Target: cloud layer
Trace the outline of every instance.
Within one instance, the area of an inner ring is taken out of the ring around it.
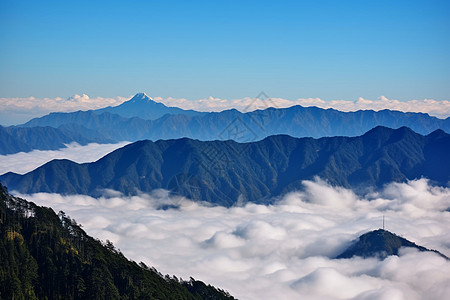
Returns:
[[[37,98],[33,97],[15,98],[0,98],[0,124],[4,126],[21,124],[33,118],[42,116],[52,112],[71,112],[81,110],[86,110],[102,108],[108,106],[116,106],[131,98],[122,97],[106,98],[101,97],[91,98],[85,94],[79,95],[77,94],[67,98],[58,97],[54,98]]]
[[[331,100],[327,101],[319,98],[301,98],[294,100],[290,100],[279,98],[270,98],[263,101],[259,98],[253,98],[247,97],[240,99],[223,99],[211,97],[202,99],[167,98],[155,97],[153,99],[166,105],[201,111],[220,111],[233,108],[237,109],[243,112],[270,107],[284,108],[296,105],[309,106],[315,106],[326,109],[331,108],[343,111],[372,110],[378,111],[385,109],[397,110],[407,112],[419,112],[426,113],[441,118],[445,118],[450,116],[450,101],[446,100],[441,101],[430,99],[402,101],[391,99],[382,96],[375,100],[365,99],[361,97],[357,101],[347,100]],[[127,97],[103,98],[104,97],[91,98],[85,94],[72,96],[66,99],[61,97],[53,98],[36,98],[32,97],[24,98],[0,98],[0,119],[2,125],[9,125],[23,123],[34,117],[42,116],[51,112],[70,112],[80,110],[85,110],[102,108],[108,106],[116,106],[131,98],[131,96]]]
[[[294,100],[290,100],[279,98],[271,98],[263,101],[258,98],[247,98],[227,100],[211,97],[204,99],[194,100],[190,100],[179,98],[165,98],[157,97],[153,100],[161,102],[169,106],[176,106],[186,109],[190,109],[202,111],[219,111],[234,108],[244,112],[271,107],[284,108],[299,105],[306,107],[314,106],[326,109],[331,108],[342,111],[373,110],[377,111],[385,109],[396,110],[406,112],[419,112],[426,113],[441,118],[446,118],[450,116],[450,101],[445,100],[439,101],[431,99],[402,101],[391,99],[382,96],[375,100],[365,99],[361,97],[357,101],[345,100],[332,100],[328,101],[317,98],[301,98]]]
[[[102,144],[92,143],[85,146],[82,146],[76,143],[69,144],[65,149],[43,151],[41,150],[34,150],[28,153],[23,152],[7,155],[0,155],[0,175],[11,171],[20,174],[24,174],[31,171],[44,164],[54,159],[68,159],[78,163],[92,162],[97,160],[109,153],[128,144],[130,142],[121,142],[116,144]]]
[[[450,263],[434,253],[423,253],[405,249],[399,257],[393,256],[383,261],[359,258],[336,260],[332,258],[339,254],[351,241],[361,234],[380,227],[383,214],[386,221],[386,229],[426,247],[436,249],[450,257],[450,211],[450,189],[430,186],[426,179],[388,185],[382,191],[359,197],[350,190],[331,186],[320,180],[304,181],[305,191],[301,193],[292,193],[280,199],[276,205],[267,206],[252,204],[229,208],[204,206],[182,198],[168,198],[166,191],[156,191],[150,195],[125,197],[114,191],[105,191],[105,196],[97,199],[82,195],[66,196],[55,194],[20,195],[40,205],[52,206],[56,211],[63,210],[82,224],[88,233],[103,240],[109,239],[129,258],[155,266],[159,271],[187,278],[191,276],[226,289],[240,299],[426,299],[442,299],[450,296]],[[180,209],[157,210],[161,203],[178,205]]]

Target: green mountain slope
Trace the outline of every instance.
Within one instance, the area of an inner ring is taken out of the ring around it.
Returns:
[[[87,235],[78,224],[63,213],[55,214],[51,208],[40,207],[23,199],[12,197],[0,184],[0,299],[235,299],[227,293],[193,279],[189,281],[180,281],[175,277],[163,276],[154,269],[127,259],[109,242],[103,243]]]

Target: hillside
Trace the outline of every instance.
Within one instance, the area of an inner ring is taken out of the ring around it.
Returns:
[[[55,214],[51,208],[40,207],[23,199],[12,197],[0,184],[0,299],[235,299],[227,293],[197,280],[182,281],[175,277],[164,276],[155,270],[142,263],[138,264],[128,259],[108,241],[104,243],[87,235],[79,224],[62,212]]]
[[[312,180],[316,175],[332,184],[358,190],[370,187],[380,187],[391,182],[400,182],[424,177],[439,185],[446,186],[450,180],[448,172],[450,168],[450,135],[438,130],[426,136],[420,135],[405,127],[395,130],[383,127],[378,127],[359,137],[336,137],[316,139],[310,138],[295,138],[283,135],[272,136],[258,142],[246,143],[239,143],[232,141],[214,141],[204,142],[185,138],[175,140],[139,141],[119,149],[92,163],[79,164],[66,160],[54,160],[24,175],[9,173],[2,175],[0,179],[9,189],[24,193],[47,192],[51,193],[100,195],[105,188],[119,191],[129,195],[152,191],[161,188],[169,190],[173,194],[226,206],[234,205],[240,196],[244,200],[260,203],[269,203],[273,197],[295,190],[302,190],[302,180]]]

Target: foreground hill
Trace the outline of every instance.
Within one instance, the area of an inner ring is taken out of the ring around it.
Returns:
[[[350,258],[354,256],[357,256],[365,258],[371,257],[375,257],[383,259],[391,255],[398,255],[401,247],[408,247],[416,249],[419,251],[430,251],[438,254],[446,259],[450,259],[436,250],[431,250],[416,244],[408,240],[383,229],[379,229],[364,234],[352,243],[353,244],[337,257],[338,259],[343,258]]]
[[[175,277],[163,276],[153,268],[149,268],[142,263],[139,265],[125,258],[110,242],[102,243],[87,235],[76,222],[68,217],[61,211],[57,216],[51,208],[40,207],[19,198],[11,197],[0,184],[0,299],[235,299],[227,293],[193,279],[189,281],[180,281]]]
[[[378,127],[359,137],[336,137],[316,139],[310,138],[295,138],[283,135],[269,137],[261,141],[249,143],[239,143],[232,141],[215,141],[203,142],[186,138],[174,140],[147,141],[139,141],[119,149],[92,163],[79,164],[66,160],[54,160],[24,175],[9,173],[0,176],[0,180],[10,189],[24,193],[47,192],[51,193],[100,195],[103,189],[112,189],[128,194],[136,194],[161,188],[170,190],[174,194],[181,195],[196,200],[202,200],[225,206],[233,205],[238,199],[267,204],[272,197],[281,195],[287,192],[302,189],[302,180],[309,180],[318,176],[332,184],[359,190],[369,187],[380,187],[387,183],[409,180],[426,177],[436,184],[446,186],[450,180],[448,171],[450,167],[450,135],[438,130],[426,136],[420,135],[405,127],[395,130],[384,127]]]

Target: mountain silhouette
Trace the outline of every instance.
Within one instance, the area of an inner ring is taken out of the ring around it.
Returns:
[[[450,180],[448,172],[450,168],[450,135],[440,130],[425,136],[420,135],[405,127],[396,130],[384,127],[376,127],[360,137],[296,138],[284,135],[272,136],[258,142],[240,143],[231,140],[225,141],[199,141],[186,138],[171,140],[160,140],[155,142],[147,140],[136,142],[114,151],[93,163],[78,164],[68,160],[54,160],[24,175],[9,173],[0,176],[0,181],[10,189],[24,193],[47,192],[51,193],[100,195],[103,189],[113,189],[129,195],[161,189],[169,190],[172,194],[226,206],[234,205],[239,199],[260,203],[270,203],[274,197],[303,188],[302,180],[312,180],[317,176],[332,184],[354,189],[358,192],[370,187],[381,187],[387,183],[418,179],[425,177],[435,184],[446,186]]]
[[[204,114],[193,110],[184,110],[180,108],[176,107],[168,107],[162,103],[157,102],[155,101],[144,93],[138,93],[127,101],[117,106],[112,107],[110,106],[105,108],[94,110],[95,113],[100,114],[106,112],[119,115],[123,117],[131,118],[132,117],[138,117],[145,120],[154,120],[159,118],[167,114],[173,114],[171,115],[182,114],[192,116]]]
[[[67,113],[51,113],[40,118],[33,119],[18,127],[25,127],[48,126],[56,128],[62,127],[76,133],[79,126],[83,126],[99,137],[117,142],[122,141],[136,141],[144,139],[149,139],[155,141],[161,139],[175,139],[185,137],[206,141],[211,140],[226,140],[230,139],[240,142],[252,142],[261,140],[272,135],[286,134],[295,137],[312,137],[317,138],[335,136],[359,136],[377,126],[383,126],[391,128],[409,127],[415,132],[426,135],[438,129],[450,132],[450,117],[444,120],[421,113],[406,113],[392,110],[344,112],[324,108],[295,106],[287,108],[270,108],[243,113],[233,109],[220,112],[203,113],[167,107],[160,103],[155,102],[142,93],[118,106],[96,110]],[[84,135],[84,131],[79,131],[79,135]]]

